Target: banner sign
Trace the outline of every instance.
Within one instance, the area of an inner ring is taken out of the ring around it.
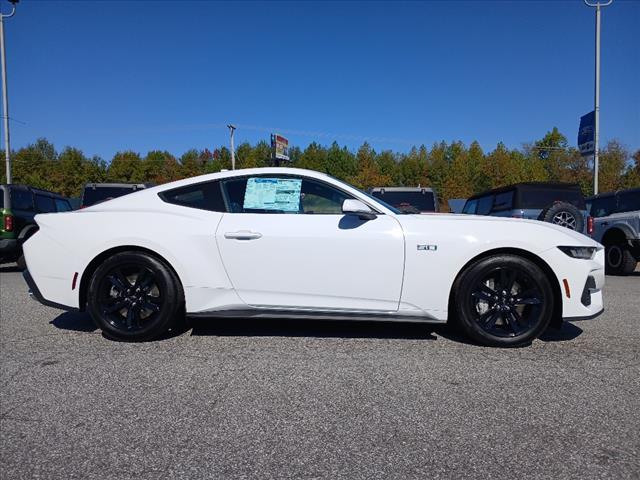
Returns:
[[[595,112],[592,111],[581,117],[578,135],[578,147],[581,154],[583,156],[593,155],[595,150],[594,145],[595,117]]]
[[[289,144],[288,139],[277,134],[271,134],[271,141],[272,149],[274,153],[274,158],[281,160],[289,160],[288,149]]]

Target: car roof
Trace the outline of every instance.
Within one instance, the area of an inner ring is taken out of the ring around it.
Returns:
[[[129,203],[135,199],[150,197],[157,197],[160,193],[183,187],[224,179],[245,177],[255,175],[293,175],[322,180],[335,185],[351,193],[365,203],[374,203],[376,209],[386,213],[393,213],[393,210],[372,198],[355,187],[325,173],[306,169],[283,167],[264,167],[260,168],[253,168],[233,170],[228,170],[191,177],[139,190],[117,198],[88,207],[83,212],[101,209],[117,208],[121,205]]]
[[[141,188],[148,188],[155,185],[151,183],[108,183],[94,182],[96,183],[87,183],[84,188],[108,188],[121,187],[126,188],[130,187]]]
[[[62,199],[68,199],[64,195],[54,192],[27,185],[19,184],[2,184],[1,187],[9,187],[9,189],[14,189],[27,190],[38,193],[42,193],[50,196]]]
[[[489,190],[476,194],[468,198],[467,201],[474,200],[487,195],[501,193],[513,190],[518,190],[532,188],[541,189],[539,188],[556,189],[560,188],[567,189],[580,190],[580,186],[575,183],[553,182],[522,182]]]
[[[606,198],[625,193],[640,193],[640,187],[636,187],[634,188],[601,193],[587,198],[586,197],[586,201],[591,201],[595,199]]]
[[[218,172],[191,177],[152,187],[157,191],[162,191],[189,185],[210,181],[228,178],[270,174],[279,175],[298,175],[312,178],[323,179],[331,179],[335,181],[342,182],[325,173],[312,170],[286,167],[261,167],[259,168],[251,168],[231,170],[223,170]]]
[[[433,193],[433,189],[429,187],[375,187],[371,189],[371,192],[389,191],[392,192],[429,192]]]

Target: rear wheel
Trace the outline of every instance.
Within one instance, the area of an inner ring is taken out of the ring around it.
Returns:
[[[614,243],[605,245],[606,269],[606,273],[613,275],[629,275],[636,269],[637,262],[626,244]]]
[[[498,255],[482,259],[473,264],[460,276],[455,285],[455,303],[458,322],[466,334],[480,344],[492,346],[509,347],[527,344],[536,338],[547,328],[553,313],[553,292],[549,281],[542,270],[530,260],[514,255]]]
[[[183,292],[179,281],[175,274],[165,263],[154,257],[142,252],[124,252],[113,255],[95,270],[90,282],[87,298],[88,310],[99,328],[109,337],[120,340],[137,341],[151,340],[161,335],[183,318]]]

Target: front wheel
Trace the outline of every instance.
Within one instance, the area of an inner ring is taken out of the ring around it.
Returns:
[[[469,337],[480,344],[491,346],[508,347],[526,345],[543,333],[549,324],[553,313],[554,301],[552,288],[548,279],[544,273],[536,264],[525,258],[514,255],[497,255],[479,260],[465,270],[454,285],[455,304],[458,323]]]
[[[137,341],[151,340],[168,331],[182,317],[183,294],[180,282],[173,271],[163,262],[151,255],[141,252],[123,252],[112,256],[96,269],[90,281],[87,299],[88,310],[97,325],[108,337],[120,340]]]

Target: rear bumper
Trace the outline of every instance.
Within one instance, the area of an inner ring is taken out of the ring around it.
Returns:
[[[76,311],[76,308],[50,301],[44,298],[28,270],[23,270],[23,277],[29,288],[29,294],[31,298],[46,306],[58,309],[70,311]]]

